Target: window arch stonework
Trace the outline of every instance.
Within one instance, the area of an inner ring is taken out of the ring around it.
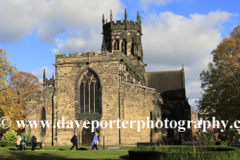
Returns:
[[[100,98],[101,100],[101,94],[100,83],[96,75],[96,74],[89,70],[82,76],[79,89],[80,90],[79,94],[80,108],[80,114],[91,114],[100,113],[101,111],[101,103]]]

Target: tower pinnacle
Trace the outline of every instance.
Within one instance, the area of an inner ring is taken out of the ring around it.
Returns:
[[[137,21],[138,23],[140,19],[139,15],[139,11],[137,11]]]
[[[101,50],[102,51],[107,51],[105,42],[104,37],[103,35],[102,45]]]
[[[46,77],[45,74],[45,68],[43,71],[43,80],[44,82]]]
[[[104,14],[103,13],[102,20],[102,24],[106,23],[105,22],[104,18]]]
[[[127,11],[125,7],[125,20],[127,20]]]
[[[112,9],[110,12],[110,21],[112,21]]]

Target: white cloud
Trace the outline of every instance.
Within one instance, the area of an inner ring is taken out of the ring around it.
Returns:
[[[166,4],[171,2],[174,0],[142,0],[138,3],[141,3],[139,4],[143,6],[141,7],[145,10],[149,9],[148,8],[148,5],[151,4],[158,5],[156,6],[162,5],[166,5]]]
[[[207,15],[192,14],[190,19],[182,16],[176,15],[171,12],[165,12],[158,15],[150,15],[149,18],[146,18],[143,27],[143,35],[142,39],[144,54],[144,60],[153,64],[175,65],[180,62],[185,64],[202,63],[199,61],[195,61],[196,59],[201,60],[210,56],[211,51],[217,46],[221,39],[221,34],[219,30],[216,26],[218,26],[227,20],[231,15],[230,13],[217,11],[215,12],[211,12]]]
[[[43,71],[45,68],[45,73],[46,77],[48,75],[53,75],[51,74],[55,72],[54,71],[47,68],[49,67],[45,66],[41,68],[40,67],[38,71],[33,71],[32,74],[36,76],[43,76]]]
[[[58,54],[58,49],[52,49],[51,51],[56,54],[57,52]]]
[[[185,17],[175,14],[171,12],[164,12],[157,15],[150,15],[144,20],[143,27],[143,34],[142,41],[144,58],[144,62],[148,64],[147,71],[181,70],[183,64],[184,64],[185,76],[186,92],[188,99],[194,99],[202,97],[200,93],[202,91],[200,87],[201,85],[200,76],[199,76],[202,71],[207,69],[208,63],[212,61],[211,51],[217,47],[221,40],[221,25],[228,20],[231,15],[230,13],[217,11],[215,12],[209,12],[208,15],[193,14],[189,17]]]
[[[201,90],[200,85],[201,87],[201,82],[200,80],[196,81],[198,80],[194,81],[191,81],[187,83],[186,84],[186,95],[188,98],[192,98],[201,97],[202,88]]]
[[[34,30],[38,31],[36,37],[43,42],[48,43],[54,43],[54,40],[57,36],[62,34],[63,36],[71,30],[81,31],[84,27],[95,30],[97,28],[101,28],[101,24],[102,16],[103,12],[107,18],[108,17],[111,9],[113,10],[113,15],[115,19],[118,13],[122,12],[120,0],[104,0],[100,1],[78,0],[49,0],[51,1],[41,0],[36,1],[28,0],[12,0],[10,1],[0,0],[1,8],[1,12],[0,21],[5,23],[1,23],[0,28],[0,43],[17,43],[21,42],[24,37],[29,34]],[[89,35],[84,34],[80,35],[83,39],[87,39]],[[63,37],[67,39],[69,37]]]

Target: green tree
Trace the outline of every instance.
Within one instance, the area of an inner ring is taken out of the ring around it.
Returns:
[[[235,129],[230,129],[226,130],[224,132],[220,132],[218,137],[223,141],[231,141],[233,137],[233,135],[236,139],[237,140],[240,138],[237,130]]]
[[[224,38],[220,44],[211,53],[213,56],[213,62],[208,63],[208,70],[204,71],[200,74],[200,78],[202,82],[201,87],[203,89],[202,98],[198,102],[198,109],[199,113],[203,115],[203,118],[210,119],[213,117],[224,120],[229,120],[229,125],[231,125],[235,120],[239,119],[240,115],[239,109],[240,103],[240,58],[240,24],[234,28],[234,29],[230,34],[229,38]]]

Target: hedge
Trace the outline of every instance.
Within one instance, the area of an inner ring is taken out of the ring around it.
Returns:
[[[143,148],[129,150],[129,158],[132,160],[147,160],[145,159],[154,160],[169,160],[167,159],[176,160],[235,160],[240,159],[240,152],[238,148],[224,147],[207,147],[207,152],[203,146],[202,150],[204,151],[200,152],[200,148],[198,147],[196,152],[193,152],[193,147],[187,146],[181,147],[183,146],[175,147],[165,147],[165,146],[161,148],[161,152],[159,151],[154,147],[141,147]]]
[[[14,143],[0,143],[0,147],[16,147],[16,144]]]

